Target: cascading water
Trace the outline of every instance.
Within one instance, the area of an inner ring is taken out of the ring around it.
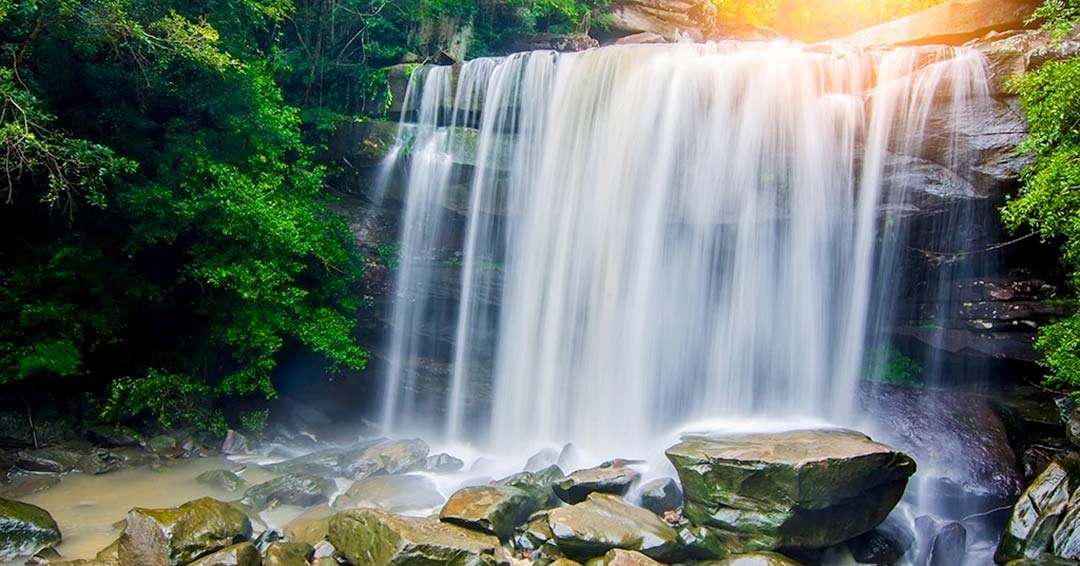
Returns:
[[[950,178],[920,176],[930,158],[954,172],[968,159],[949,134],[951,121],[989,98],[984,58],[972,49],[918,48],[865,52],[836,47],[733,43],[700,45],[624,46],[571,54],[540,52],[474,60],[459,67],[420,67],[411,78],[397,145],[384,168],[384,184],[402,159],[406,195],[384,407],[387,431],[477,445],[498,453],[571,442],[593,454],[627,457],[654,454],[663,435],[697,421],[720,419],[776,429],[810,422],[872,428],[855,410],[860,381],[877,371],[871,354],[891,347],[890,329],[910,278],[904,258],[912,236],[903,219],[921,198],[949,199]],[[931,283],[944,303],[954,302],[953,269],[944,268]],[[951,242],[970,219],[954,214],[934,232],[939,242]],[[934,483],[916,484],[917,507],[936,513]],[[432,359],[445,360],[450,370],[425,376]],[[929,359],[928,374],[940,375],[939,360]],[[932,470],[949,462],[919,462]]]
[[[385,409],[388,428],[424,425],[453,438],[482,439],[496,447],[572,440],[588,448],[635,450],[678,423],[718,417],[813,418],[853,424],[852,404],[871,330],[892,313],[873,300],[897,280],[893,251],[879,245],[879,227],[888,203],[904,202],[903,188],[888,187],[884,178],[896,155],[917,156],[930,114],[985,97],[984,61],[976,52],[941,48],[859,52],[775,44],[622,46],[566,55],[543,52],[472,61],[457,70],[433,66],[413,74],[400,151],[410,152],[402,245]],[[410,360],[421,355],[424,329],[452,328],[450,388],[444,395],[418,403]],[[433,255],[449,241],[460,242],[460,299],[451,313],[431,299]],[[476,397],[477,376],[492,375],[491,415],[474,419],[466,400]],[[467,221],[458,235],[446,234],[455,214],[449,202],[467,199]],[[468,128],[480,114],[479,131]]]

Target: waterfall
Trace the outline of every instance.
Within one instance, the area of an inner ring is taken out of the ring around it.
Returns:
[[[863,51],[825,46],[726,43],[610,47],[572,54],[538,52],[470,61],[458,67],[421,67],[412,75],[394,160],[408,159],[401,178],[406,194],[387,369],[384,423],[389,431],[477,443],[495,449],[572,441],[583,447],[638,453],[651,439],[684,423],[707,419],[811,419],[853,425],[856,388],[868,371],[866,357],[894,316],[904,270],[895,219],[909,212],[910,189],[889,179],[904,178],[924,152],[927,126],[987,97],[985,60],[972,49],[924,48]],[[447,373],[425,377],[420,366],[434,356],[450,363]],[[428,380],[446,383],[431,395]]]

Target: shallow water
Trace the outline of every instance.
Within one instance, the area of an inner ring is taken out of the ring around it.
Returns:
[[[19,499],[48,510],[59,524],[64,540],[57,549],[65,559],[80,559],[93,558],[99,551],[113,542],[120,534],[119,522],[123,520],[129,510],[135,507],[154,508],[174,507],[191,500],[207,496],[226,501],[240,499],[241,493],[229,493],[199,483],[194,479],[201,473],[212,470],[232,468],[237,465],[222,458],[181,460],[155,470],[147,466],[125,469],[103,475],[67,474],[56,487]],[[264,471],[252,467],[239,474],[251,484],[262,482],[274,476]]]

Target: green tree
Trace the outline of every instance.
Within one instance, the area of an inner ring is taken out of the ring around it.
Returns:
[[[1080,57],[1048,63],[1013,83],[1030,124],[1029,137],[1021,149],[1034,155],[1034,163],[1023,173],[1023,188],[1003,208],[1003,218],[1014,230],[1024,225],[1033,228],[1047,241],[1061,242],[1062,251],[1061,264],[1071,272],[1070,283],[1074,292],[1080,288],[1080,96],[1077,91],[1080,80]],[[1080,314],[1073,315],[1041,328],[1035,346],[1043,355],[1042,363],[1049,371],[1048,381],[1050,385],[1073,390],[1080,388]],[[1055,35],[1060,36],[1072,30],[1080,13],[1080,1],[1048,0],[1036,14]]]
[[[0,91],[5,103],[0,135],[6,147],[7,201],[0,209],[5,238],[0,245],[1,311],[6,323],[0,331],[0,382],[39,375],[86,376],[106,381],[127,376],[153,381],[176,375],[192,385],[178,389],[181,395],[273,396],[272,370],[287,343],[322,353],[331,369],[363,368],[366,356],[351,336],[358,306],[354,290],[362,264],[342,222],[328,211],[323,168],[312,161],[312,149],[302,142],[300,110],[286,103],[267,57],[292,6],[276,0],[159,0],[54,0],[10,2],[0,29],[7,64],[0,70]],[[137,395],[120,396],[130,405],[115,414],[147,412],[156,405],[147,395],[169,396],[170,388],[144,389]]]

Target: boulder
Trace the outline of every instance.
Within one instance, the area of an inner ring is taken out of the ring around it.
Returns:
[[[222,491],[231,493],[244,489],[247,485],[247,481],[230,471],[221,469],[204,472],[196,477],[196,481]]]
[[[60,483],[60,479],[57,475],[34,474],[15,474],[9,481],[0,488],[0,497],[19,499],[35,493],[40,492],[55,486]]]
[[[639,552],[618,549],[614,549],[605,554],[599,564],[603,566],[660,566],[660,563]]]
[[[623,495],[628,491],[632,484],[640,478],[640,473],[621,463],[608,463],[596,468],[576,471],[562,479],[553,483],[552,488],[557,496],[566,503],[573,504],[582,502],[592,493],[601,493],[619,495]]]
[[[267,470],[274,473],[287,474],[305,474],[326,477],[332,477],[338,474],[338,463],[345,450],[337,449],[326,449],[276,463],[263,466]]]
[[[285,525],[283,530],[286,539],[292,542],[309,544],[314,546],[325,540],[328,533],[330,519],[336,512],[327,506],[319,506],[309,509]]]
[[[314,547],[310,544],[294,542],[272,542],[264,553],[262,566],[308,566],[309,561],[314,557]]]
[[[136,508],[128,513],[124,530],[119,540],[118,551],[121,566],[181,566],[189,564],[195,560],[249,539],[252,534],[252,525],[247,515],[233,506],[210,498],[202,498],[174,508],[156,510]]]
[[[503,49],[512,52],[518,52],[544,50],[550,50],[560,52],[578,52],[599,47],[599,42],[595,39],[586,34],[573,34],[539,33],[515,37],[510,41],[503,45]]]
[[[188,564],[188,566],[260,566],[260,556],[258,551],[251,542],[244,542],[230,546],[206,556]]]
[[[929,566],[951,566],[963,563],[967,549],[967,531],[963,525],[954,521],[940,521],[928,516],[922,516],[915,519],[915,532],[917,537],[922,543],[919,547],[919,552],[915,555],[914,563]]]
[[[288,474],[251,487],[245,491],[242,502],[259,511],[275,504],[291,505],[303,507],[307,507],[329,502],[330,498],[337,490],[335,482],[329,479],[317,476],[302,474]]]
[[[567,507],[555,509],[548,512],[548,522],[558,548],[568,557],[577,560],[584,560],[603,555],[612,549],[634,550],[660,561],[677,562],[695,558],[699,559],[716,558],[716,555],[701,555],[698,550],[689,548],[684,544],[678,532],[650,511],[630,505],[618,497],[609,494],[593,493],[583,502]]]
[[[892,45],[960,45],[983,36],[989,32],[1022,29],[1034,10],[1041,4],[1041,0],[952,0],[912,15],[861,31],[838,41],[844,44],[865,47]]]
[[[1080,489],[1074,489],[1066,506],[1066,511],[1059,524],[1054,531],[1051,542],[1051,548],[1052,554],[1058,557],[1074,560],[1080,560]]]
[[[644,44],[661,44],[668,43],[667,39],[660,35],[652,32],[642,32],[620,38],[614,42],[617,45]]]
[[[985,397],[957,392],[876,384],[868,385],[860,390],[860,401],[865,413],[871,416],[883,441],[911,455],[920,465],[922,475],[934,482],[935,498],[962,501],[969,507],[978,500],[983,511],[1012,503],[1020,493],[1023,480],[1005,425],[992,405]],[[942,454],[942,447],[950,447],[947,454]]]
[[[392,512],[431,509],[441,505],[445,500],[432,480],[426,477],[414,475],[399,475],[397,476],[378,476],[355,481],[346,492],[335,500],[332,506],[336,509],[346,509],[366,507],[381,509]]]
[[[680,478],[685,497],[685,516],[696,525],[709,527],[733,552],[769,550],[786,547],[821,548],[837,544],[874,529],[886,518],[903,494],[908,478],[915,472],[915,464],[910,457],[857,432],[844,430],[805,430],[782,433],[754,434],[720,437],[691,437],[666,451]]]
[[[879,530],[874,530],[847,541],[846,545],[854,560],[859,564],[890,565],[897,564],[905,552],[904,548],[891,538]]]
[[[81,458],[76,465],[76,468],[79,472],[90,475],[99,475],[113,471],[122,467],[125,465],[125,459],[116,455],[109,451],[101,449],[94,449]]]
[[[1069,459],[1052,462],[1024,492],[1014,507],[1003,537],[995,555],[995,560],[1001,564],[1024,558],[1033,558],[1050,550],[1054,535],[1065,514],[1071,493],[1080,485],[1080,462]]]
[[[642,507],[662,516],[666,512],[678,509],[683,503],[683,495],[681,489],[673,478],[662,478],[648,482],[642,487],[640,495]]]
[[[757,552],[753,553],[732,556],[722,560],[703,563],[700,563],[696,566],[801,566],[799,563],[782,555],[770,552]]]
[[[123,426],[112,426],[101,425],[89,427],[85,435],[89,441],[100,446],[111,448],[116,447],[140,447],[142,444],[141,436],[134,430]]]
[[[246,454],[250,451],[247,438],[238,432],[230,429],[227,433],[221,447],[221,453],[228,455]]]
[[[533,513],[540,509],[540,502],[526,491],[514,487],[500,486],[487,486],[467,487],[456,492],[448,500],[441,511],[439,517],[443,521],[497,536],[501,540],[508,540],[516,527],[525,523]]]
[[[464,468],[464,462],[461,460],[448,454],[443,453],[432,455],[427,458],[424,467],[426,471],[434,473],[445,474],[458,472]]]
[[[177,441],[174,437],[167,435],[158,435],[151,438],[147,441],[147,446],[155,452],[161,452],[170,449],[174,449],[178,447]]]
[[[66,473],[76,469],[84,454],[78,451],[62,448],[43,448],[32,450],[27,450],[19,453],[15,466],[21,470],[28,472],[43,473]]]
[[[57,545],[61,540],[61,533],[56,522],[46,510],[30,504],[7,499],[0,499],[0,563],[12,561],[17,557],[25,557],[32,556],[42,550]]]
[[[339,471],[348,478],[359,479],[379,475],[391,475],[423,470],[426,464],[429,448],[426,443],[418,439],[410,440],[385,441],[369,446],[347,451],[339,457]]]
[[[509,562],[497,538],[429,518],[408,518],[373,509],[342,511],[330,520],[328,538],[341,556],[351,563],[369,566],[411,566],[415,565],[476,566],[506,566]]]
[[[530,493],[543,509],[553,508],[560,505],[561,501],[552,488],[555,483],[563,479],[565,475],[557,465],[551,465],[547,467],[534,472],[521,472],[496,481],[497,485],[517,488]]]
[[[512,542],[514,548],[519,550],[534,551],[541,549],[545,544],[554,539],[554,536],[548,522],[548,514],[545,510],[537,513],[530,517],[525,525],[517,529],[515,536]]]
[[[559,451],[549,447],[541,450],[529,457],[524,468],[525,472],[536,472],[557,464],[559,457]]]

